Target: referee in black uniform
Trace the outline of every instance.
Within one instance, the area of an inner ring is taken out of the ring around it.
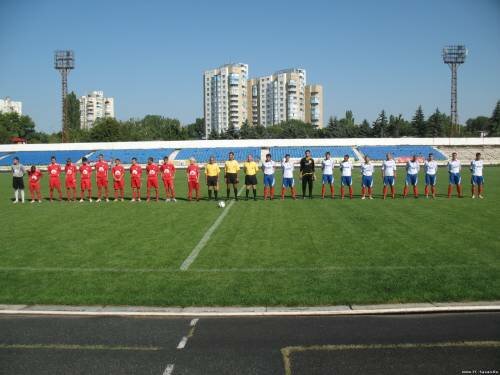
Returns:
[[[314,160],[312,159],[310,150],[305,150],[305,156],[300,161],[300,176],[302,180],[302,196],[305,200],[306,190],[306,185],[308,185],[309,193],[309,198],[312,199],[313,182],[315,178],[314,172],[315,168]]]

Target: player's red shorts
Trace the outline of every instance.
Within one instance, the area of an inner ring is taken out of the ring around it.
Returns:
[[[81,182],[81,190],[91,190],[92,186],[91,181],[90,179],[82,179]]]
[[[52,189],[59,189],[61,188],[61,184],[59,178],[50,178],[49,181],[49,188]]]
[[[76,187],[76,179],[66,179],[65,181],[65,185],[66,189],[75,189]]]
[[[134,188],[140,189],[141,187],[141,180],[140,178],[136,178],[132,177],[131,180],[131,187]]]
[[[107,177],[98,177],[97,180],[97,187],[107,187],[108,185],[108,181]]]
[[[190,189],[194,189],[198,190],[199,188],[199,182],[197,181],[188,181],[188,186]]]
[[[158,179],[156,178],[148,178],[147,181],[147,188],[158,188]]]
[[[29,185],[29,190],[32,191],[39,191],[40,189],[40,183],[39,181],[35,183],[31,183],[31,181]]]
[[[165,188],[169,188],[173,189],[174,187],[174,183],[172,178],[167,178],[169,179],[163,179],[163,181]]]
[[[120,190],[124,189],[124,180],[122,179],[118,181],[114,181],[113,188],[114,186],[114,190]]]

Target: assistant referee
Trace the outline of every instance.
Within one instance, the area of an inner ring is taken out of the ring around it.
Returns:
[[[244,168],[245,177],[246,193],[246,200],[248,200],[250,187],[251,189],[252,187],[254,201],[257,201],[256,194],[257,178],[256,174],[259,169],[257,163],[253,159],[253,155],[248,155],[247,160],[244,164],[243,168]]]
[[[206,163],[205,169],[206,181],[208,189],[208,199],[211,200],[212,198],[212,193],[213,191],[215,201],[218,199],[218,192],[219,186],[218,182],[220,171],[220,169],[216,161],[214,156],[210,156],[208,165]]]

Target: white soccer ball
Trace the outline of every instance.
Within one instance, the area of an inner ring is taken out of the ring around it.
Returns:
[[[224,208],[225,206],[225,202],[223,201],[219,201],[218,203],[218,207],[220,208]]]

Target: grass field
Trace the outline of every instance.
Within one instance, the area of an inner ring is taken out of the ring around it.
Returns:
[[[53,304],[158,305],[166,306],[212,305],[321,305],[408,302],[485,300],[500,299],[500,167],[486,167],[485,200],[470,200],[469,172],[463,172],[465,199],[445,199],[447,180],[445,170],[439,170],[438,185],[439,197],[435,200],[417,199],[380,200],[381,180],[379,173],[375,177],[376,200],[359,200],[359,172],[354,177],[356,200],[318,199],[321,184],[315,183],[316,198],[312,200],[239,201],[225,208],[228,212],[188,270],[182,272],[179,267],[223,211],[214,202],[134,203],[127,202],[91,203],[44,202],[39,204],[12,205],[11,176],[0,173],[0,303]],[[179,197],[186,197],[185,174],[179,171],[176,186]],[[397,192],[401,194],[403,178],[399,178]],[[42,179],[45,197],[47,181]]]

